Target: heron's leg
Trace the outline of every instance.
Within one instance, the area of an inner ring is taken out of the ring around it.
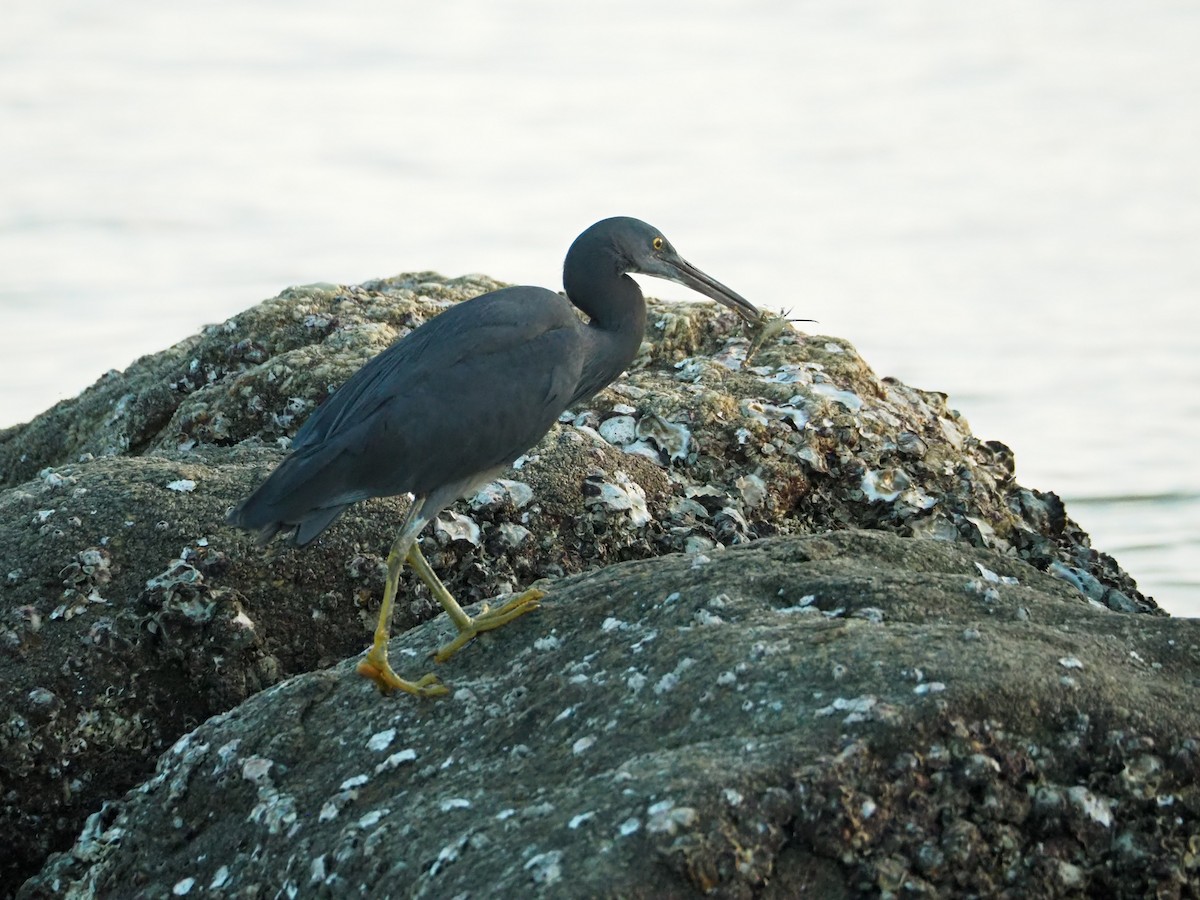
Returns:
[[[544,592],[535,588],[528,589],[494,610],[486,606],[473,618],[466,613],[443,584],[423,556],[418,544],[414,541],[407,552],[407,561],[445,610],[459,632],[455,639],[435,652],[434,657],[437,662],[445,662],[480,633],[497,628],[537,608],[539,600],[545,596]]]
[[[436,675],[430,673],[415,681],[409,681],[397,675],[388,662],[387,646],[390,635],[390,625],[400,575],[405,557],[416,539],[411,527],[419,517],[419,510],[413,510],[390,550],[387,562],[387,575],[384,595],[372,645],[366,656],[357,666],[358,673],[374,682],[382,693],[387,694],[395,690],[401,690],[419,697],[434,697],[448,694],[449,690],[439,680]]]

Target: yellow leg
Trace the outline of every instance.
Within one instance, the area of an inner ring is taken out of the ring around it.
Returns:
[[[459,633],[455,639],[437,650],[433,655],[437,662],[444,663],[480,633],[498,628],[539,607],[538,601],[545,596],[544,592],[535,588],[528,589],[494,610],[489,610],[486,604],[478,615],[473,618],[466,613],[442,583],[423,556],[418,545],[414,542],[407,553],[407,561],[446,611]]]
[[[414,682],[402,678],[394,672],[388,661],[387,645],[390,635],[390,625],[400,573],[402,568],[405,538],[403,532],[393,545],[387,559],[387,576],[384,595],[371,649],[357,667],[358,673],[374,682],[382,693],[388,694],[395,690],[401,690],[419,697],[435,697],[448,694],[449,690],[432,672]]]

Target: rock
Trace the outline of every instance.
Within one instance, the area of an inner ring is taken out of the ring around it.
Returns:
[[[1194,831],[1200,806],[1195,777],[1200,723],[1193,701],[1200,646],[1198,622],[1118,613],[1092,606],[1073,588],[1014,559],[960,544],[905,539],[882,532],[843,532],[758,541],[707,557],[679,555],[618,565],[558,582],[540,611],[470,647],[445,669],[457,692],[443,703],[378,698],[353,671],[354,659],[277,685],[191,731],[162,756],[153,778],[92,815],[77,842],[22,888],[22,899],[72,894],[164,897],[194,888],[206,896],[249,896],[264,888],[300,896],[538,896],[752,897],[900,895],[1057,897],[1195,890]],[[392,642],[393,655],[418,670],[427,651],[449,635],[445,619],[421,625]],[[975,590],[980,566],[1003,577],[991,599]],[[1064,656],[1080,662],[1066,678]]]
[[[298,551],[279,543],[261,552],[246,535],[223,526],[224,512],[267,474],[309,412],[370,356],[447,305],[498,286],[485,278],[447,279],[424,272],[354,287],[317,286],[290,290],[157,355],[148,356],[24,425],[0,432],[0,712],[0,833],[13,836],[12,853],[0,856],[0,885],[18,884],[54,850],[68,847],[89,813],[148,776],[158,755],[184,732],[280,680],[355,656],[367,643],[382,588],[382,564],[406,504],[402,499],[379,499],[354,506],[317,544]],[[1007,447],[978,441],[943,396],[876,377],[845,341],[784,331],[754,349],[734,316],[714,304],[652,304],[643,351],[629,374],[565,418],[502,484],[460,504],[423,538],[425,554],[464,603],[615,563],[684,551],[708,554],[766,537],[863,528],[993,550],[1057,576],[1067,591],[1098,609],[1159,613],[1112,558],[1095,551],[1056,496],[1021,488]],[[407,573],[395,623],[397,632],[430,618],[439,608]],[[993,602],[1007,587],[978,574],[972,587],[982,602]],[[548,856],[534,868],[549,878],[562,861]]]
[[[1013,454],[999,442],[979,442],[942,394],[916,390],[891,379],[880,380],[845,341],[784,331],[747,358],[752,349],[735,316],[713,303],[651,303],[644,350],[628,375],[600,394],[547,441],[572,441],[600,462],[613,459],[614,446],[595,431],[616,412],[632,421],[637,439],[624,456],[631,475],[661,499],[699,485],[711,499],[662,517],[650,511],[658,526],[626,535],[627,557],[684,550],[683,530],[725,543],[782,533],[808,532],[859,525],[919,536],[967,541],[1017,555],[1052,571],[1113,608],[1156,610],[1112,559],[1095,551],[1055,496],[1022,488],[1015,482]],[[184,459],[247,441],[282,451],[308,414],[369,357],[447,305],[499,286],[481,277],[444,280],[430,272],[345,288],[328,285],[294,288],[157,355],[142,358],[121,375],[108,374],[76,399],[64,401],[29,423],[0,432],[0,485],[16,486],[50,467],[46,480],[62,477],[51,468],[96,457],[161,455]],[[746,504],[738,482],[749,475],[771,483],[770,495]],[[579,508],[574,490],[561,491],[563,505]]]

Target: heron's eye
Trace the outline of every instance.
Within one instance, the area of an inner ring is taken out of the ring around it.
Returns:
[[[660,236],[656,236],[652,241],[652,246],[655,251],[659,251],[663,249],[664,245],[664,239]]]

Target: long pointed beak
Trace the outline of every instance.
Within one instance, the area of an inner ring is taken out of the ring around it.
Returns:
[[[763,313],[740,295],[680,257],[674,255],[673,259],[662,259],[663,266],[660,270],[646,273],[668,279],[684,285],[728,307],[749,323],[757,325],[763,322]]]

